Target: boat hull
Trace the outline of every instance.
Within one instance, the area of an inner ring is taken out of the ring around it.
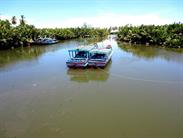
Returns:
[[[85,67],[89,64],[86,62],[75,62],[69,61],[67,62],[66,63],[67,67],[72,68],[76,68],[74,67],[79,68]]]
[[[41,43],[37,42],[33,42],[32,44],[37,45],[50,45],[58,43],[58,41],[56,42],[42,43],[41,41]]]
[[[91,67],[105,67],[109,61],[110,60],[104,62],[92,61],[88,62],[88,66]]]
[[[41,40],[43,41],[36,41],[32,42],[32,44],[37,45],[48,45],[55,44],[59,42],[58,40],[49,40],[45,41]]]

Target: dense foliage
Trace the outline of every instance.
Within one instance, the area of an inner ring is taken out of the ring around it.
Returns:
[[[118,37],[119,40],[122,41],[130,43],[140,44],[155,45],[159,45],[167,47],[170,47],[183,48],[183,24],[181,23],[173,23],[175,24],[165,25],[157,25],[159,26],[152,25],[148,25],[134,26],[128,25],[119,28]]]
[[[31,25],[26,24],[25,18],[22,14],[20,21],[20,23],[19,25],[15,25],[17,24],[17,20],[15,16],[12,17],[11,23],[7,20],[1,20],[0,18],[0,49],[5,49],[13,47],[23,46],[27,46],[28,45],[33,41],[40,37],[50,37],[55,38],[59,40],[63,40],[76,38],[93,37],[97,38],[98,37],[104,37],[108,35],[108,29],[92,28],[85,25],[83,27],[73,28],[58,28],[52,29],[46,28],[42,29],[38,29]]]
[[[0,49],[4,49],[13,47],[24,46],[28,45],[33,41],[40,37],[51,37],[60,40],[89,37],[95,38],[100,37],[104,37],[108,35],[110,30],[97,28],[88,27],[87,25],[82,26],[84,27],[72,28],[59,28],[49,29],[51,28],[38,29],[31,25],[26,24],[25,18],[22,14],[21,17],[19,21],[19,25],[17,25],[17,18],[14,16],[12,17],[11,22],[7,20],[1,20],[0,18]],[[127,43],[154,45],[159,45],[167,47],[174,47],[183,48],[183,24],[181,23],[173,23],[175,24],[165,25],[161,25],[157,26],[153,25],[148,25],[134,26],[128,25],[121,27],[119,27],[118,38],[120,41],[129,42]]]
[[[59,40],[71,39],[75,38],[94,37],[104,37],[108,35],[109,34],[107,29],[92,28],[84,27],[79,28],[79,27],[77,28],[61,28],[51,29],[47,28],[41,29],[38,30],[38,36],[43,36],[43,37],[45,36],[54,37]]]

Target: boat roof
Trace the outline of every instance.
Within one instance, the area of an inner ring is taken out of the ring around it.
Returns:
[[[90,45],[86,46],[80,46],[74,49],[68,51],[87,51],[85,52],[89,51],[88,52],[92,50],[93,48],[94,50],[94,46],[93,45]]]
[[[98,48],[107,48],[105,47],[111,46],[111,41],[107,40],[101,42],[99,42],[94,45]]]
[[[90,53],[95,54],[95,53],[100,54],[109,54],[111,51],[111,49],[94,49],[90,51]]]

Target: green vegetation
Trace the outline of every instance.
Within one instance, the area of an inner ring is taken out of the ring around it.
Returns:
[[[152,25],[148,25],[134,26],[128,25],[119,28],[118,37],[119,40],[122,41],[130,43],[138,44],[155,45],[160,45],[165,47],[174,48],[183,48],[183,24],[181,23],[173,23],[175,24],[165,25],[157,25],[159,26]]]
[[[14,16],[12,17],[11,22],[7,20],[1,20],[0,18],[0,49],[7,49],[12,47],[25,46],[30,45],[30,43],[40,37],[50,37],[55,38],[59,40],[64,40],[78,38],[82,38],[87,37],[91,38],[106,37],[109,33],[107,29],[94,28],[90,27],[89,27],[85,24],[84,23],[83,27],[73,28],[59,28],[51,29],[47,28],[41,29],[36,28],[32,25],[30,25],[26,24],[25,18],[22,14],[21,17],[19,21],[19,25],[17,25],[17,18]]]
[[[38,30],[38,34],[39,36],[43,36],[54,37],[59,40],[63,40],[77,38],[93,37],[95,38],[100,37],[104,37],[108,35],[109,34],[107,29],[91,28],[83,27],[79,28],[79,27],[77,28],[64,28],[48,29],[50,28],[40,29]]]
[[[25,46],[30,45],[30,43],[40,37],[50,37],[55,38],[59,40],[63,40],[88,37],[89,38],[100,38],[104,37],[108,35],[110,30],[106,29],[95,28],[89,27],[85,24],[81,27],[75,28],[56,28],[52,29],[48,28],[40,29],[34,27],[36,26],[26,24],[26,21],[24,15],[21,15],[21,17],[19,21],[19,25],[17,25],[18,22],[16,17],[14,16],[12,17],[11,22],[7,20],[1,20],[0,18],[0,49],[7,49],[12,47]],[[138,44],[155,45],[160,45],[165,47],[176,48],[183,48],[183,24],[181,23],[173,23],[175,24],[165,25],[161,25],[157,26],[153,25],[148,25],[134,26],[128,25],[121,27],[119,27],[119,32],[117,33],[118,37],[118,40],[130,43]]]

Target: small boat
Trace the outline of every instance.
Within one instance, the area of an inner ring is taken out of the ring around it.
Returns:
[[[35,44],[42,45],[46,45],[58,43],[58,40],[50,38],[40,38],[36,40],[32,43]]]
[[[88,61],[88,66],[97,67],[105,67],[108,62],[109,62],[111,58],[113,53],[112,48],[113,47],[108,46],[107,47],[101,48],[97,48],[90,51],[90,57]]]
[[[93,47],[95,46],[89,45],[91,46],[81,46],[75,49],[69,50],[68,53],[69,51],[69,56],[70,58],[66,63],[68,67],[86,67],[88,64],[88,60],[90,55],[90,51],[95,48]]]

